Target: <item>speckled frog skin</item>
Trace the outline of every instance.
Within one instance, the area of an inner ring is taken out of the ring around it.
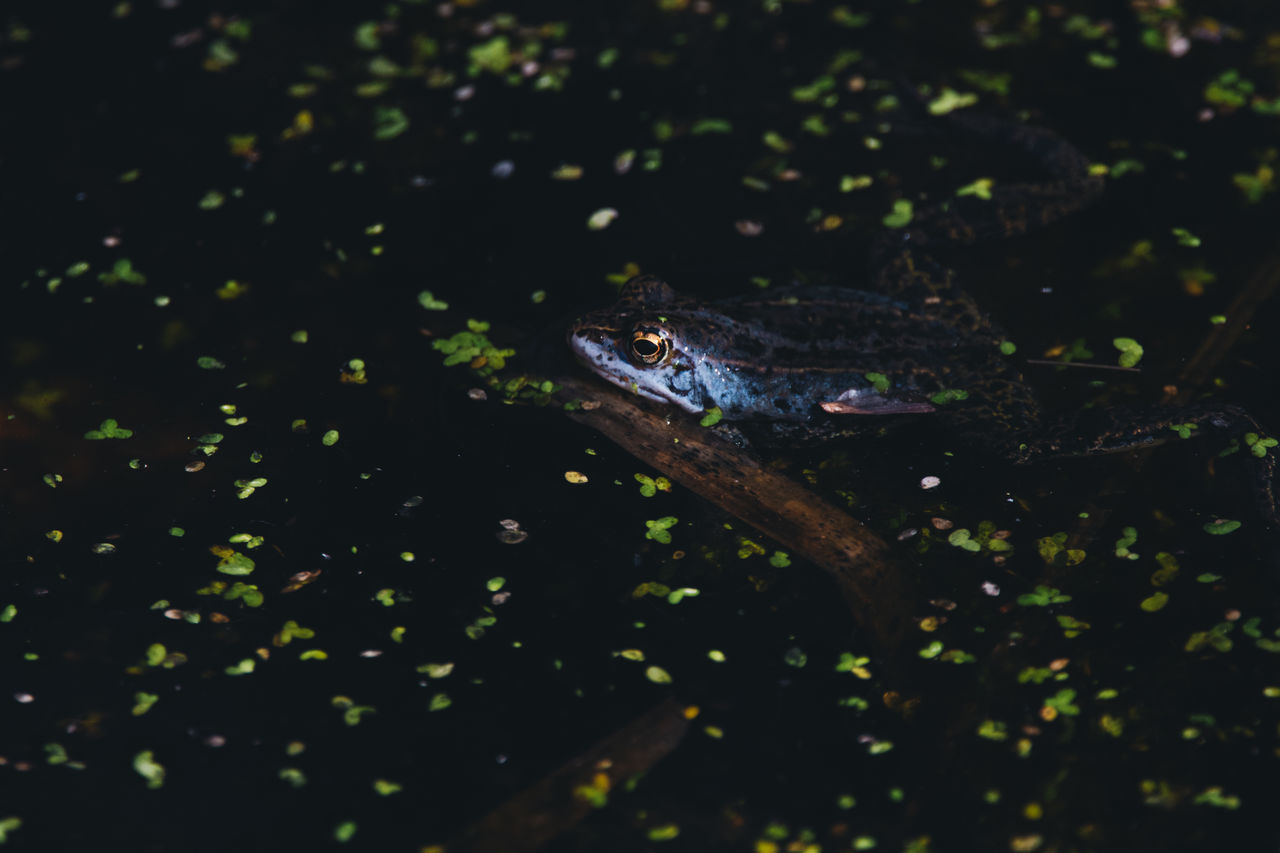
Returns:
[[[671,403],[695,414],[717,406],[726,420],[808,422],[824,413],[835,415],[921,414],[964,401],[967,391],[1007,372],[995,333],[988,328],[957,327],[942,310],[919,309],[880,294],[842,288],[796,288],[707,303],[679,294],[659,278],[641,275],[626,283],[616,306],[584,316],[571,331],[568,339],[578,359],[603,378],[648,399]]]

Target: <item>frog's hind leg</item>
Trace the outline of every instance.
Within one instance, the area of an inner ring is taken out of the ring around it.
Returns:
[[[911,302],[919,311],[940,304],[959,328],[980,328],[984,322],[981,313],[955,284],[953,271],[931,258],[931,248],[968,245],[987,239],[1017,236],[1049,224],[1091,203],[1103,191],[1103,180],[1092,173],[1088,159],[1071,143],[1047,129],[983,115],[958,114],[949,122],[970,134],[1025,155],[1045,176],[1043,181],[995,183],[987,188],[982,198],[972,195],[956,197],[917,211],[909,226],[881,232],[874,241],[871,257],[878,291]]]
[[[1190,438],[1212,429],[1230,437],[1231,442],[1221,456],[1238,451],[1252,456],[1254,487],[1260,512],[1271,527],[1280,526],[1280,511],[1275,480],[1277,445],[1248,413],[1236,406],[1211,407],[1203,404],[1186,406],[1133,409],[1088,410],[1046,425],[1033,437],[1011,436],[1005,441],[1005,454],[1020,464],[1047,459],[1121,452],[1159,445],[1175,439]]]

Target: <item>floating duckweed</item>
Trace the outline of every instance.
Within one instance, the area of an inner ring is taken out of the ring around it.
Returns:
[[[946,405],[955,402],[966,400],[969,396],[968,391],[961,389],[944,389],[930,396],[930,401],[936,405]]]
[[[911,201],[904,199],[898,199],[893,204],[892,212],[885,215],[882,219],[882,223],[889,228],[903,228],[911,222],[913,215],[913,205]]]
[[[872,186],[873,182],[873,178],[869,175],[864,175],[855,176],[845,175],[840,178],[839,188],[841,192],[849,192],[866,188]]]
[[[89,431],[84,434],[84,438],[92,440],[113,439],[125,439],[129,438],[133,435],[133,431],[119,426],[116,419],[109,418],[102,421],[98,429]]]
[[[1072,688],[1065,688],[1054,695],[1045,699],[1044,706],[1052,709],[1058,713],[1070,716],[1079,715],[1079,707],[1072,703],[1078,693]]]
[[[331,706],[343,710],[343,722],[349,726],[359,725],[363,716],[367,714],[376,713],[376,709],[371,706],[356,705],[349,697],[339,695],[331,698]]]
[[[225,363],[214,357],[210,356],[202,356],[197,358],[197,364],[201,369],[210,370],[220,370],[226,367]]]
[[[587,222],[588,230],[599,231],[608,227],[619,215],[618,211],[613,208],[606,207],[597,210],[590,215]]]
[[[723,411],[717,406],[706,410],[706,414],[700,419],[699,424],[704,427],[711,427],[716,425],[723,419]]]
[[[410,122],[408,115],[401,109],[396,107],[379,106],[374,108],[374,138],[379,141],[384,141],[396,138],[402,134],[408,129]]]
[[[1057,589],[1038,584],[1031,593],[1025,593],[1016,599],[1017,603],[1022,606],[1047,606],[1051,604],[1065,603],[1071,601],[1071,596],[1063,594]]]
[[[339,430],[327,430],[322,436],[321,442],[324,446],[329,447],[335,445],[339,439]]]
[[[198,207],[202,210],[213,210],[224,205],[226,198],[222,192],[216,190],[209,190],[198,202]]]
[[[1037,540],[1037,550],[1042,559],[1050,565],[1067,567],[1077,565],[1085,559],[1087,553],[1080,549],[1070,549],[1066,547],[1067,536],[1066,532],[1059,532],[1050,537],[1045,537]]]
[[[312,639],[315,635],[315,630],[301,626],[294,620],[287,620],[280,631],[273,636],[272,644],[277,647],[282,647],[289,644],[294,639]]]
[[[671,527],[678,523],[678,518],[672,516],[668,516],[657,519],[644,521],[647,529],[645,538],[653,540],[663,544],[668,544],[673,540],[669,531]]]
[[[333,833],[334,839],[340,843],[345,843],[351,840],[357,832],[358,826],[355,821],[344,821],[336,826]]]
[[[1208,646],[1220,653],[1229,652],[1233,647],[1233,642],[1227,635],[1236,627],[1230,622],[1222,622],[1207,631],[1194,632],[1188,639],[1184,646],[1184,650],[1188,652],[1197,652]]]
[[[729,120],[720,118],[702,118],[692,124],[689,131],[691,135],[695,136],[713,133],[726,134],[732,133],[732,124]]]
[[[980,178],[969,184],[961,187],[957,189],[955,194],[959,197],[968,196],[973,196],[982,200],[987,201],[992,198],[991,190],[994,184],[993,180],[989,178]]]
[[[1217,519],[1203,525],[1204,531],[1212,535],[1225,535],[1233,532],[1241,527],[1241,522],[1236,520],[1222,519]]]
[[[220,573],[235,576],[245,576],[250,574],[254,571],[256,564],[252,559],[231,548],[220,545],[210,546],[210,551],[220,559],[215,569]]]
[[[952,531],[949,535],[947,540],[949,544],[967,551],[975,553],[981,550],[981,544],[977,541],[971,538],[971,533],[966,527]]]
[[[978,101],[977,94],[971,92],[961,93],[944,86],[935,98],[928,103],[928,110],[930,114],[935,116],[947,114],[955,110],[970,106]]]
[[[1244,437],[1245,442],[1253,456],[1258,458],[1262,458],[1266,456],[1269,449],[1280,444],[1280,440],[1269,437],[1262,437],[1253,432],[1247,432]]]
[[[44,748],[47,756],[46,761],[51,765],[63,765],[69,763],[69,757],[64,746],[55,742],[46,744]]]
[[[870,382],[875,390],[880,393],[884,393],[888,391],[890,387],[890,382],[888,377],[885,373],[869,372],[863,375],[867,381]]]
[[[1078,636],[1091,627],[1090,623],[1079,620],[1069,615],[1063,614],[1059,614],[1056,618],[1059,625],[1063,630],[1064,636],[1068,638],[1072,638]]]
[[[856,656],[848,652],[841,653],[835,666],[835,670],[839,672],[849,672],[862,680],[868,679],[872,676],[867,666],[870,662],[870,657]]]
[[[251,658],[244,658],[236,664],[226,667],[224,671],[227,675],[232,676],[250,674],[255,670],[256,662]]]
[[[1130,368],[1136,366],[1143,356],[1144,352],[1143,348],[1135,339],[1126,337],[1119,337],[1112,339],[1113,346],[1121,352],[1117,363],[1122,367]]]
[[[1136,543],[1138,536],[1136,528],[1129,526],[1122,529],[1122,538],[1118,540],[1115,545],[1115,555],[1120,558],[1124,559],[1135,560],[1139,558],[1138,554],[1130,550],[1130,546]]]
[[[798,668],[802,668],[808,664],[808,657],[806,653],[798,647],[791,647],[784,652],[783,661],[786,665]]]
[[[133,760],[133,769],[146,780],[147,789],[156,789],[163,786],[166,771],[162,765],[155,761],[152,750],[143,750],[136,754]]]
[[[437,679],[446,677],[452,673],[455,666],[453,663],[426,663],[415,668],[415,671],[421,674],[425,674],[430,678]]]
[[[267,478],[260,478],[234,480],[233,484],[237,489],[237,497],[240,499],[246,499],[256,492],[256,490],[267,484]]]
[[[278,778],[295,788],[299,788],[306,785],[307,779],[304,773],[300,769],[291,767],[280,768],[278,774]]]
[[[667,595],[667,601],[671,604],[678,604],[686,597],[697,597],[700,593],[699,589],[686,587],[672,590]]]
[[[437,693],[432,696],[427,709],[432,712],[446,709],[452,705],[452,699],[446,693]]]
[[[1240,798],[1235,795],[1228,795],[1223,793],[1223,789],[1219,786],[1214,786],[1206,789],[1192,800],[1195,805],[1206,805],[1233,810],[1238,809],[1241,803]]]
[[[158,695],[139,691],[134,693],[134,705],[131,710],[132,716],[140,716],[146,713],[159,699]]]
[[[649,828],[647,832],[647,839],[654,842],[660,842],[673,840],[678,837],[680,833],[679,826],[675,824],[667,824]]]
[[[1178,561],[1173,555],[1166,552],[1158,552],[1155,558],[1160,567],[1150,577],[1151,584],[1158,587],[1167,585],[1176,579],[1180,572]]]
[[[1155,612],[1165,607],[1169,599],[1169,595],[1162,591],[1157,591],[1140,602],[1140,608],[1147,612]]]
[[[672,683],[673,680],[670,674],[664,669],[655,665],[647,667],[645,671],[645,675],[647,679],[656,684],[665,684]]]
[[[0,610],[0,623],[9,623],[14,619],[17,613],[17,609],[14,604],[10,603]]]
[[[1006,740],[1008,737],[1007,726],[1004,722],[987,719],[980,724],[977,731],[978,735],[986,739],[998,742]]]
[[[672,483],[668,478],[664,477],[651,478],[643,474],[638,473],[633,476],[640,485],[640,492],[643,497],[653,497],[659,491],[670,492],[672,488]]]

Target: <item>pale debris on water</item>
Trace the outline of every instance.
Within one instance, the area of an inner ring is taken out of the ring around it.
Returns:
[[[616,209],[607,207],[596,210],[589,218],[587,223],[590,230],[602,230],[606,228],[620,215]]]
[[[528,532],[522,529],[518,521],[511,519],[504,519],[499,522],[501,528],[496,535],[499,540],[505,544],[517,544],[524,541],[528,536]]]
[[[929,475],[922,478],[920,482],[920,487],[927,490],[935,488],[940,485],[941,481],[939,477],[933,475]]]

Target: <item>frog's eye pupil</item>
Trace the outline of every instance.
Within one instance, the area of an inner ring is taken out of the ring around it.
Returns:
[[[648,365],[656,364],[664,358],[667,352],[668,344],[661,336],[651,331],[637,331],[631,342],[631,350],[632,354],[638,362]]]

